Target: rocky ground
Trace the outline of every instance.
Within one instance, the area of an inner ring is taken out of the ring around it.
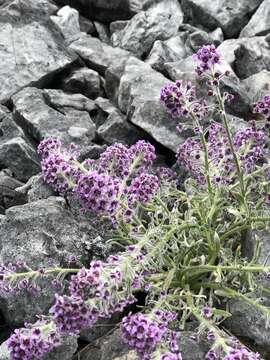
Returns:
[[[202,44],[215,43],[225,60],[222,65],[230,69],[232,76],[221,84],[224,91],[229,91],[236,96],[228,111],[235,117],[236,126],[251,118],[251,104],[270,88],[270,0],[55,0],[0,0],[0,246],[0,263],[26,261],[33,268],[48,264],[49,259],[58,265],[64,265],[70,255],[75,255],[84,263],[95,257],[104,256],[109,250],[105,245],[106,232],[103,225],[94,227],[82,216],[71,210],[64,199],[56,196],[42,181],[36,148],[41,139],[50,135],[59,136],[66,145],[73,141],[82,148],[82,157],[97,157],[104,147],[115,142],[131,144],[142,137],[157,145],[162,160],[170,164],[177,146],[190,134],[190,130],[178,135],[175,129],[176,123],[162,109],[158,99],[161,87],[169,81],[181,78],[194,80],[192,55]],[[103,360],[135,359],[135,355],[124,348],[114,327],[118,318],[102,324],[93,331],[84,331],[79,338],[67,338],[62,346],[46,358],[52,360],[90,359]],[[11,329],[35,319],[36,314],[45,313],[52,302],[54,292],[47,290],[36,296],[19,296],[8,299],[0,296],[0,339],[3,343],[0,349],[0,360],[9,360],[4,342]],[[264,320],[252,308],[234,301],[231,305],[232,318],[226,324],[228,329],[260,351],[266,359],[270,359],[270,341]],[[183,360],[202,360],[208,344],[198,344],[194,339],[191,325],[190,331],[182,334],[181,345]],[[263,254],[269,254],[268,234],[264,233]],[[80,352],[75,355],[79,343]]]

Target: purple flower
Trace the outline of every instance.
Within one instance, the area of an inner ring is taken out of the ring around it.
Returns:
[[[114,176],[125,177],[129,175],[129,170],[131,163],[131,158],[129,153],[129,149],[124,145],[120,143],[115,143],[107,148],[101,155],[98,162],[98,168],[99,172],[109,171],[107,172]]]
[[[38,327],[18,329],[11,335],[7,342],[7,346],[12,360],[29,360],[42,359],[43,355],[50,351],[55,347],[59,345],[59,338],[55,331],[42,331],[42,324],[37,324],[40,326]],[[43,324],[45,326],[47,324]]]
[[[72,334],[77,333],[81,330],[90,326],[97,321],[98,317],[98,313],[95,308],[88,307],[83,299],[71,297],[55,295],[55,304],[51,307],[49,311],[57,328],[60,333],[67,333]]]
[[[160,101],[167,111],[173,117],[187,117],[191,113],[199,119],[202,119],[207,113],[207,102],[204,100],[198,100],[196,97],[196,93],[195,88],[190,82],[184,83],[180,80],[178,80],[174,83],[170,83],[164,86],[161,90],[160,97]]]
[[[208,307],[204,307],[202,310],[202,315],[206,318],[211,318],[213,314],[213,313],[212,309]]]
[[[215,351],[211,350],[209,351],[208,351],[205,357],[205,360],[217,360],[218,358],[218,357]]]
[[[223,360],[259,360],[261,359],[259,354],[258,353],[254,353],[250,351],[245,347],[244,346],[240,346],[237,348],[232,348],[229,352],[224,358]]]
[[[53,137],[49,137],[40,142],[40,143],[37,150],[38,154],[42,157],[40,158],[45,158],[49,156],[50,153],[56,152],[54,153],[60,152],[61,142],[59,138]]]
[[[268,94],[266,95],[256,103],[254,104],[253,105],[253,113],[256,113],[261,114],[268,120],[270,120],[270,94]]]
[[[121,326],[122,335],[123,341],[136,351],[140,359],[144,359],[144,353],[149,355],[154,352],[157,346],[164,338],[167,331],[167,327],[162,324],[152,320],[148,317],[140,313],[138,313],[133,315],[129,315],[123,318]]]
[[[147,169],[152,165],[156,158],[155,147],[148,142],[147,142],[143,140],[140,140],[130,147],[129,151],[129,155],[133,162],[133,166],[136,165],[134,162],[137,162],[137,168],[139,172],[143,171]]]
[[[126,191],[128,196],[128,200],[130,205],[135,203],[138,202],[143,204],[148,202],[152,199],[156,192],[159,186],[159,180],[157,176],[145,173],[140,174],[140,175],[133,179],[130,185],[127,189]]]
[[[100,174],[96,171],[93,171],[86,174],[81,175],[74,189],[74,193],[78,196],[85,208],[96,214],[109,215],[113,215],[116,211],[118,207],[119,203],[118,197],[120,190],[120,184],[118,179],[106,174]]]
[[[199,49],[195,55],[194,54],[194,58],[198,64],[196,70],[197,74],[200,76],[204,73],[212,68],[215,64],[219,64],[220,62],[220,55],[216,48],[213,44],[209,45],[205,45]]]

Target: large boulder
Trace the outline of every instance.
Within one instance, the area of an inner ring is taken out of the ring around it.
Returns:
[[[42,90],[35,88],[25,88],[11,98],[14,106],[14,116],[17,122],[32,138],[38,142],[44,138],[50,136],[58,136],[66,146],[72,142],[81,146],[88,145],[95,136],[95,126],[91,119],[87,110],[94,109],[94,104],[87,98],[79,94],[70,95],[64,93],[60,90]]]
[[[227,38],[236,37],[244,26],[248,23],[249,19],[252,14],[263,0],[211,0],[213,1],[205,0],[182,0],[182,7],[185,14],[186,23],[191,21],[194,25],[202,25],[211,30],[213,30],[217,27],[221,27],[224,33]]]
[[[52,79],[55,74],[69,65],[78,57],[73,53],[67,50],[64,44],[62,36],[55,28],[50,20],[49,3],[47,0],[16,0],[5,3],[0,10],[0,62],[5,65],[0,68],[0,102],[4,103],[15,93],[22,88],[30,84],[32,85],[41,86]]]
[[[119,46],[122,48],[131,52],[139,58],[144,57],[149,53],[153,44],[156,40],[166,40],[177,34],[180,25],[183,21],[183,14],[178,0],[165,0],[167,1],[160,2],[151,7],[145,12],[141,12],[134,16],[122,30],[113,34],[112,39],[113,46]]]
[[[265,35],[269,33],[270,31],[270,5],[269,0],[264,0],[260,6],[254,14],[248,23],[242,30],[240,34],[240,37],[250,37],[254,36]]]

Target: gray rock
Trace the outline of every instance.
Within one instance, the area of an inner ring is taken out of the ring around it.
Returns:
[[[26,196],[16,191],[16,189],[24,184],[13,178],[11,172],[8,170],[3,170],[1,171],[0,172],[0,213],[4,214],[6,209],[13,206],[17,205],[21,205],[25,203],[26,201]]]
[[[265,35],[269,33],[270,31],[270,1],[268,0],[264,0],[261,4],[248,23],[240,33],[240,37],[250,37],[254,36]]]
[[[57,16],[52,16],[50,17],[53,22],[57,27],[62,34],[68,44],[76,40],[80,37],[80,32],[79,15],[78,11],[68,6],[66,6],[62,8],[57,12]]]
[[[182,0],[182,6],[187,22],[191,21],[195,25],[202,25],[210,30],[214,30],[216,27],[220,27],[227,38],[236,37],[244,26],[248,23],[249,18],[263,0],[238,0],[236,3],[235,0],[215,0],[211,1],[205,0]]]
[[[187,56],[187,51],[183,37],[178,35],[179,36],[174,37],[167,41],[163,41],[159,40],[155,41],[155,42],[145,62],[149,64],[153,69],[157,71],[164,72],[165,68],[164,65],[168,62],[175,62],[181,60]]]
[[[84,35],[78,40],[74,42],[70,45],[70,49],[76,52],[85,62],[89,67],[95,70],[104,75],[109,66],[121,64],[131,55],[126,51],[118,48],[114,48],[108,45],[103,43],[98,39],[92,37],[88,35]]]
[[[192,52],[196,52],[199,48],[206,44],[213,43],[217,46],[221,44],[222,43],[224,39],[222,30],[218,27],[217,29],[210,33],[208,33],[205,31],[198,29],[190,34],[188,38],[187,43],[186,45],[190,47],[192,51]]]
[[[247,94],[250,99],[251,103],[253,103],[257,101],[264,95],[270,92],[270,71],[264,70],[262,71],[257,73],[243,80],[242,83],[245,87],[247,92]]]
[[[267,356],[264,358],[268,359],[270,354],[270,348],[269,329],[265,315],[254,306],[246,302],[241,299],[230,299],[228,303],[228,311],[233,315],[224,322],[227,329],[240,339],[254,343],[259,346],[260,352]],[[269,307],[269,301],[265,298],[260,299],[261,303]]]
[[[67,145],[73,142],[79,145],[88,144],[95,136],[95,126],[87,111],[89,107],[88,101],[92,107],[92,101],[80,94],[74,95],[68,95],[59,90],[42,90],[34,88],[26,88],[21,91],[12,97],[14,108],[14,115],[17,122],[30,136],[37,141],[49,136],[58,136]]]
[[[127,114],[130,121],[144,130],[154,138],[158,142],[172,150],[175,151],[177,147],[183,140],[177,131],[176,128],[177,121],[171,118],[163,109],[159,102],[160,89],[170,81],[159,73],[155,71],[148,65],[132,57],[126,64],[123,75],[120,80],[119,95],[118,103],[120,108],[123,113]]]
[[[104,145],[93,144],[83,148],[80,152],[80,154],[78,158],[79,161],[81,162],[87,159],[98,159],[103,151],[106,149],[106,146]]]
[[[110,26],[110,33],[111,35],[124,29],[129,22],[128,20],[121,20],[123,21],[119,20],[121,21],[116,21],[111,23]]]
[[[75,353],[76,351],[78,346],[76,337],[72,336],[69,335],[64,337],[60,346],[56,348],[46,355],[41,358],[41,360],[70,360]],[[11,360],[7,346],[7,345],[8,344],[4,343],[0,345],[0,360]]]
[[[69,5],[76,8],[88,18],[92,20],[97,20],[102,21],[108,23],[112,21],[126,19],[130,18],[133,14],[131,7],[130,0],[109,0],[111,1],[105,0],[56,0],[57,3],[61,5]]]
[[[117,142],[124,143],[130,145],[135,143],[139,139],[143,137],[142,131],[140,131],[133,125],[128,122],[125,116],[106,99],[98,98],[96,102],[99,110],[96,124],[101,123],[97,130],[98,136],[107,143],[110,144]]]
[[[100,319],[92,328],[81,331],[80,335],[80,339],[89,342],[87,343],[91,343],[103,337],[114,329],[118,325],[121,320],[121,314],[119,313],[115,313],[111,318],[107,319]]]
[[[22,185],[17,186],[16,191],[16,193],[21,195],[22,196],[27,199],[27,202],[32,202],[37,201],[42,199],[46,199],[55,194],[53,190],[46,183],[45,184],[41,173],[30,178],[28,182],[22,186]]]
[[[50,21],[48,9],[47,5],[48,1],[43,0],[31,1],[22,0],[24,1],[13,0],[9,6],[0,10],[0,59],[1,63],[6,65],[1,67],[0,74],[0,103],[5,102],[15,93],[22,88],[30,84],[41,86],[53,78],[54,74],[63,69],[74,61],[78,57],[74,53],[68,52],[64,45],[63,40]]]
[[[98,360],[137,360],[138,357],[134,351],[129,350],[127,346],[122,342],[121,337],[120,330],[116,330],[115,332],[98,340],[80,353],[80,360],[90,360],[94,358]],[[180,338],[179,345],[182,354],[183,360],[200,360],[204,359],[205,354],[207,350],[207,345],[203,343],[199,343],[192,339],[192,334],[194,337],[195,332],[180,332]]]
[[[80,28],[81,32],[84,32],[90,34],[94,34],[96,30],[94,25],[93,22],[79,14],[79,20]]]
[[[41,266],[48,266],[49,260],[53,262],[54,266],[61,266],[66,267],[70,255],[75,255],[78,260],[87,266],[95,253],[95,242],[99,243],[98,236],[98,228],[93,228],[86,217],[73,215],[68,208],[64,199],[59,197],[49,197],[51,198],[41,200],[20,206],[11,207],[6,211],[6,215],[1,223],[0,234],[0,263],[4,263],[9,262],[14,263],[19,260],[24,261],[33,269],[37,269]],[[27,321],[34,321],[36,314],[46,314],[54,299],[54,292],[50,285],[50,279],[44,278],[40,278],[34,282],[41,288],[39,293],[35,296],[27,292],[14,296],[6,298],[2,295],[0,299],[0,310],[3,312],[6,323],[10,325],[17,325]]]
[[[223,57],[231,66],[237,75],[240,79],[244,79],[254,74],[263,70],[270,70],[270,40],[267,35],[266,37],[261,37],[243,38],[227,40],[222,43],[218,48]]]
[[[101,41],[107,44],[110,44],[110,34],[109,27],[106,25],[100,22],[96,21],[94,21],[94,25],[99,38]]]
[[[62,90],[73,93],[80,93],[84,95],[89,98],[93,99],[97,98],[100,94],[101,88],[100,90],[101,84],[99,74],[95,71],[85,67],[75,70],[68,75],[62,82]]]
[[[16,124],[13,120],[11,114],[8,113],[5,108],[1,107],[0,110],[0,168],[5,169],[9,169],[15,178],[23,182],[28,180],[32,176],[40,171],[40,167],[38,159],[35,151],[33,147],[30,143],[25,137],[22,131]]]
[[[144,12],[140,12],[132,18],[122,31],[113,34],[112,39],[111,39],[114,46],[119,46],[122,48],[131,52],[138,57],[143,57],[148,54],[153,44],[157,40],[166,40],[177,34],[179,27],[183,20],[183,14],[179,2],[176,0],[168,0],[154,5]]]

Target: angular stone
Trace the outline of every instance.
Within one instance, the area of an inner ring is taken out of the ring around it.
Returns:
[[[73,62],[78,57],[66,49],[64,45],[63,40],[50,21],[49,13],[44,5],[48,3],[43,0],[31,1],[27,3],[27,1],[19,2],[18,0],[12,2],[8,8],[1,9],[0,14],[0,59],[1,63],[6,65],[1,67],[0,72],[0,102],[4,103],[15,93],[22,88],[30,84],[33,85],[42,86],[51,79],[58,72]]]
[[[266,37],[261,37],[243,38],[228,40],[224,41],[218,48],[223,57],[231,66],[234,70],[236,74],[240,79],[244,79],[254,74],[263,70],[270,70],[270,39],[267,35]]]
[[[185,42],[182,36],[178,35],[178,36],[172,38],[167,41],[163,41],[159,40],[155,41],[155,42],[145,62],[149,64],[153,69],[157,71],[164,72],[165,68],[164,65],[168,62],[175,62],[181,60],[187,56],[187,50],[185,46]]]
[[[76,40],[80,37],[80,32],[79,15],[78,11],[68,6],[66,6],[62,8],[57,12],[57,16],[52,16],[50,17],[51,19],[57,27],[62,34],[68,44]]]
[[[82,95],[66,95],[62,92],[58,90],[42,90],[34,88],[25,88],[17,94],[12,97],[14,108],[14,115],[17,122],[21,127],[37,141],[40,141],[44,138],[50,136],[58,136],[67,145],[73,142],[79,145],[87,144],[95,137],[95,126],[86,110],[88,101],[92,104],[90,100]]]
[[[263,0],[237,0],[239,1],[231,0],[183,0],[182,3],[183,10],[186,18],[185,22],[191,22],[195,25],[202,25],[210,30],[214,30],[217,26],[221,28],[227,38],[236,37],[244,26],[248,23],[249,19],[252,14]]]
[[[63,79],[61,87],[64,91],[74,93],[79,93],[89,98],[94,99],[100,95],[101,89],[100,90],[101,84],[99,74],[95,71],[85,67],[72,71],[67,77]]]
[[[4,214],[6,209],[13,206],[17,205],[21,205],[25,203],[26,201],[26,196],[23,194],[16,191],[16,189],[24,184],[13,178],[11,172],[8,170],[3,170],[1,171],[0,172],[0,213]]]
[[[125,61],[131,55],[126,51],[118,48],[114,48],[108,45],[103,43],[98,39],[92,37],[88,35],[84,35],[78,40],[72,43],[69,48],[76,52],[81,58],[85,61],[86,65],[104,75],[109,66],[113,65],[117,65]]]
[[[130,121],[144,130],[149,134],[157,141],[166,147],[174,151],[183,140],[176,129],[177,121],[169,116],[165,111],[159,102],[160,90],[169,80],[159,73],[155,71],[148,65],[132,57],[126,64],[123,75],[120,80],[119,95],[118,101],[120,109],[123,113],[127,114]]]
[[[32,202],[37,201],[42,199],[46,199],[55,194],[51,187],[50,187],[44,182],[42,174],[38,174],[30,178],[28,182],[22,186],[17,187],[16,189],[16,193],[21,195],[22,196],[27,199],[27,202]]]
[[[40,171],[40,167],[35,150],[30,143],[25,137],[21,129],[16,125],[11,116],[6,109],[2,107],[0,110],[0,169],[9,169],[15,178],[23,182],[28,180],[32,176]]]
[[[153,44],[156,40],[166,40],[177,34],[179,26],[183,21],[183,14],[179,2],[176,0],[167,0],[154,5],[144,12],[140,12],[132,18],[122,31],[113,34],[112,39],[113,46],[119,46],[124,49],[129,51],[138,57],[145,57],[149,52]]]
[[[129,145],[133,144],[138,140],[143,137],[143,133],[140,131],[133,125],[128,122],[125,116],[106,99],[98,98],[96,102],[99,109],[98,112],[98,118],[97,122],[102,123],[98,128],[97,131],[98,136],[108,144],[119,142],[124,143]]]
[[[100,22],[96,21],[94,21],[94,25],[99,38],[101,41],[107,44],[110,44],[110,36],[109,27],[106,25]]]
[[[27,265],[33,269],[37,269],[41,266],[48,266],[49,261],[53,262],[54,266],[61,266],[66,267],[68,263],[68,259],[70,255],[75,255],[78,260],[87,265],[95,252],[95,243],[98,243],[98,229],[94,229],[89,223],[89,219],[82,216],[76,216],[69,210],[65,200],[59,197],[49,197],[51,198],[41,200],[20,206],[11,207],[6,211],[6,215],[1,223],[0,234],[0,262],[3,263],[9,262],[14,263],[19,260],[26,262]],[[35,296],[27,292],[8,298],[0,297],[0,309],[3,313],[7,324],[16,326],[26,321],[34,321],[36,314],[46,314],[54,299],[54,291],[50,285],[50,279],[40,278],[34,281],[41,289],[39,294]]]
[[[41,358],[41,360],[70,360],[75,353],[77,349],[78,346],[76,337],[68,335],[68,336],[63,337],[61,345],[50,352]],[[11,360],[6,342],[0,345],[0,360]]]
[[[240,37],[248,37],[265,35],[269,33],[270,31],[270,4],[269,0],[264,0],[261,4],[248,23],[242,30],[240,34]]]
[[[88,34],[94,34],[96,30],[94,25],[93,22],[79,14],[79,20],[80,28],[81,32],[84,32]]]

